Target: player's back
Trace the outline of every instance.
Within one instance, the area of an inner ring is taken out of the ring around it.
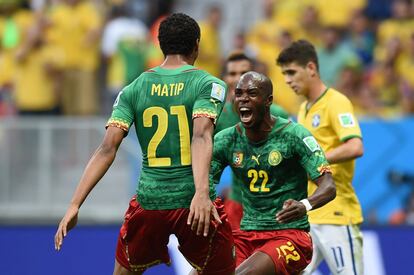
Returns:
[[[203,116],[216,119],[222,108],[221,104],[225,97],[225,87],[223,82],[205,72],[190,65],[186,65],[176,69],[166,69],[157,67],[145,72],[130,85],[123,90],[124,96],[130,104],[129,108],[135,124],[136,132],[141,147],[143,158],[142,169],[137,192],[139,201],[145,209],[171,209],[189,207],[192,198],[195,191],[191,163],[191,143],[194,117]],[[216,196],[212,191],[211,196]]]

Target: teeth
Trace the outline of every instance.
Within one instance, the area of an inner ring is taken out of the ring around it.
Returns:
[[[241,111],[250,111],[250,109],[245,107],[241,107],[240,110]]]

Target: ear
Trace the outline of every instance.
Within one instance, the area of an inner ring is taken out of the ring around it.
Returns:
[[[308,72],[310,76],[314,77],[318,73],[316,65],[314,62],[308,62],[307,66],[306,64],[306,69]]]
[[[199,48],[200,39],[198,39],[197,38],[196,43],[194,50],[196,52],[198,52]]]
[[[268,96],[265,104],[267,106],[265,107],[270,107],[272,105],[273,101],[273,95],[272,94]]]

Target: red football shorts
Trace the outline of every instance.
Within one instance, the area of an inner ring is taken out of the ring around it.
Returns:
[[[228,223],[223,204],[219,198],[214,203],[222,222],[221,226],[214,222],[211,223],[208,236],[197,235],[187,223],[187,219],[190,209],[159,210],[144,210],[137,201],[135,195],[131,200],[119,235],[116,253],[116,259],[122,266],[131,271],[137,271],[142,272],[150,267],[161,263],[170,264],[170,259],[167,246],[170,234],[175,234],[179,243],[179,249],[192,266],[197,270],[199,274],[233,274],[235,267],[235,259],[234,244],[230,224]]]
[[[236,247],[236,266],[238,266],[245,260],[255,252],[258,251],[265,253],[271,257],[274,263],[275,269],[275,274],[298,274],[311,262],[313,249],[310,234],[302,230],[290,229],[284,230],[262,231],[243,231],[239,230],[233,232],[234,240]]]
[[[236,230],[240,229],[240,223],[243,216],[243,207],[240,203],[229,198],[226,198],[224,202],[225,211],[226,211],[229,223],[230,223],[232,230]]]

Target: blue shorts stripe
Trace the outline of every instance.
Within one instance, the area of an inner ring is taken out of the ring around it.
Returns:
[[[352,259],[352,265],[353,267],[354,275],[357,275],[355,262],[353,246],[352,238],[349,226],[346,226],[349,240],[350,246],[351,255]]]

